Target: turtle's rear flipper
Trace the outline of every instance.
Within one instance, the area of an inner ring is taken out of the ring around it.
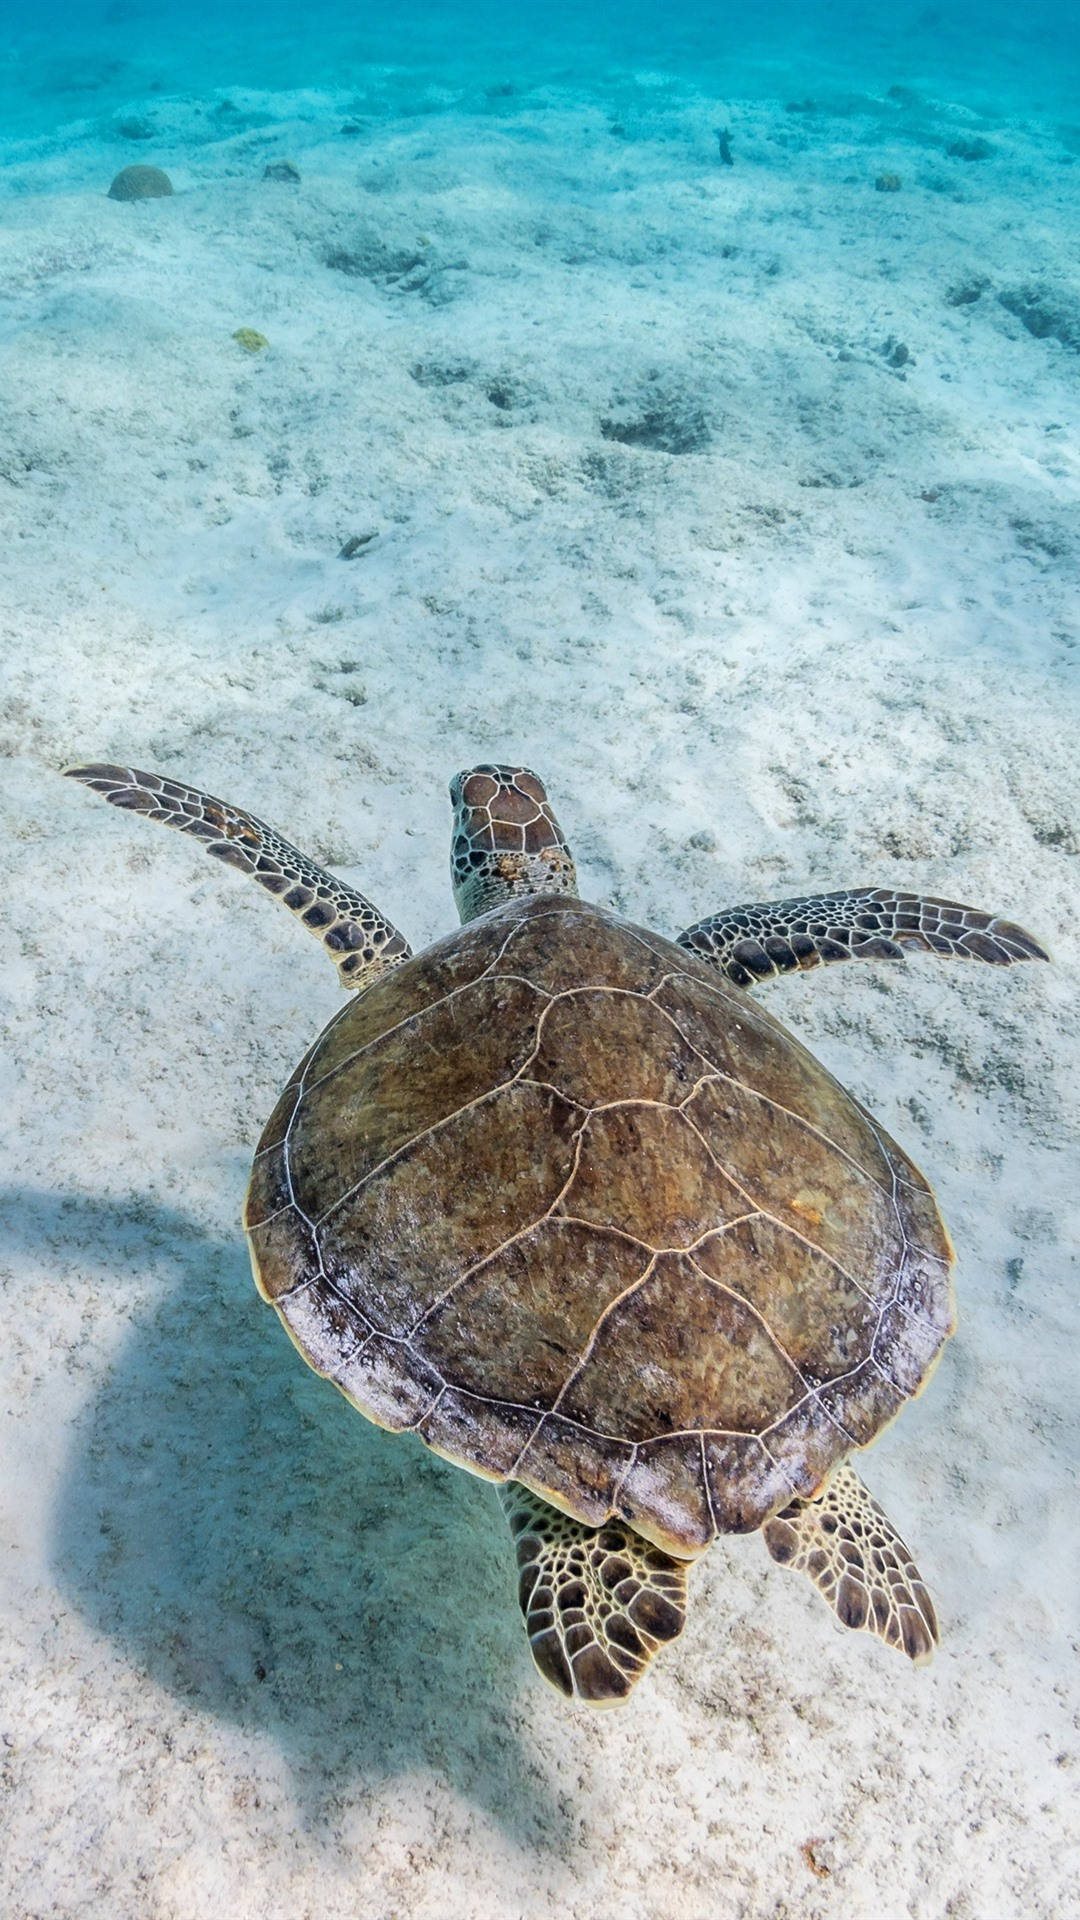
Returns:
[[[165,776],[114,765],[96,763],[65,768],[65,774],[101,793],[108,802],[184,831],[201,841],[209,853],[255,878],[270,893],[279,898],[324,945],[337,967],[342,986],[360,990],[410,956],[411,950],[401,934],[366,897],[317,864],[257,817]]]
[[[519,1598],[534,1660],[542,1675],[561,1692],[596,1707],[614,1706],[627,1697],[660,1646],[680,1635],[685,1621],[687,1564],[650,1545],[619,1520],[595,1529],[565,1515],[516,1482],[500,1488],[500,1497],[515,1538],[520,1575]]]
[[[797,1499],[763,1525],[766,1544],[773,1559],[808,1573],[844,1625],[872,1632],[904,1652],[919,1666],[928,1662],[940,1637],[934,1606],[909,1551],[893,1524],[846,1462],[833,1472],[820,1494],[812,1500]]]
[[[711,963],[738,986],[751,986],[760,979],[847,959],[904,959],[909,952],[923,951],[1006,966],[1028,959],[1048,960],[1048,954],[1026,930],[1003,918],[948,900],[879,888],[857,888],[799,899],[739,906],[695,924],[679,935],[676,943]]]

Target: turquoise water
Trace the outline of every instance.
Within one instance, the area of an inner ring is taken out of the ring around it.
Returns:
[[[816,87],[834,102],[847,88],[879,97],[896,87],[927,91],[989,117],[1020,113],[1056,116],[1076,134],[1079,56],[1076,12],[1066,5],[903,5],[878,9],[856,4],[681,7],[642,5],[613,8],[550,4],[535,12],[496,5],[449,6],[397,5],[364,13],[321,3],[303,8],[236,3],[220,9],[144,5],[135,0],[51,8],[46,23],[8,6],[1,73],[5,133],[41,134],[145,96],[164,100],[190,89],[358,89],[369,112],[431,114],[487,99],[490,111],[507,114],[515,93],[541,86],[612,94],[640,69],[708,94],[756,98],[791,90],[801,99]]]

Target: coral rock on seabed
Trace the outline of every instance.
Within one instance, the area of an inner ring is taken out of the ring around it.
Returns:
[[[296,166],[289,160],[285,159],[270,163],[265,166],[263,174],[264,180],[298,184],[302,178]]]
[[[114,178],[108,191],[108,197],[119,201],[131,201],[149,198],[171,196],[174,190],[168,175],[157,167],[137,164],[126,167]]]
[[[957,282],[946,291],[945,298],[948,305],[954,307],[960,307],[976,304],[991,283],[986,275],[977,275]]]
[[[886,172],[877,176],[875,183],[876,190],[880,192],[899,192],[902,184],[900,175],[893,172]]]
[[[951,143],[946,150],[949,156],[959,158],[969,162],[984,160],[993,156],[994,148],[990,143],[981,137],[959,138]]]
[[[249,353],[257,353],[267,348],[269,343],[266,337],[255,329],[244,327],[234,331],[232,338],[243,350]]]

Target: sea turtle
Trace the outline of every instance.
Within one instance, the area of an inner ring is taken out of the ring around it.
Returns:
[[[749,991],[762,977],[846,959],[892,958],[920,949],[1001,964],[1048,956],[1018,925],[951,902],[872,887],[733,909],[692,925],[672,941],[578,898],[573,860],[539,778],[526,768],[484,764],[453,779],[452,879],[462,927],[417,955],[374,905],[247,813],[169,778],[109,764],[69,770],[110,801],[186,831],[281,899],[323,942],[353,994],[305,1055],[274,1109],[257,1149],[244,1212],[256,1283],[308,1363],[381,1427],[412,1431],[442,1456],[496,1483],[516,1542],[521,1606],[536,1666],[562,1692],[601,1707],[625,1698],[655,1652],[683,1628],[689,1567],[717,1534],[761,1529],[773,1558],[806,1571],[847,1626],[867,1629],[922,1663],[939,1637],[933,1605],[906,1545],[848,1462],[925,1383],[954,1324],[950,1242],[925,1178],[875,1121]]]

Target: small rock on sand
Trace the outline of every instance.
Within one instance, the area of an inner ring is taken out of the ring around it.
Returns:
[[[125,167],[114,179],[108,191],[108,197],[119,201],[131,201],[157,197],[171,196],[174,190],[167,174],[157,167],[140,164]]]

